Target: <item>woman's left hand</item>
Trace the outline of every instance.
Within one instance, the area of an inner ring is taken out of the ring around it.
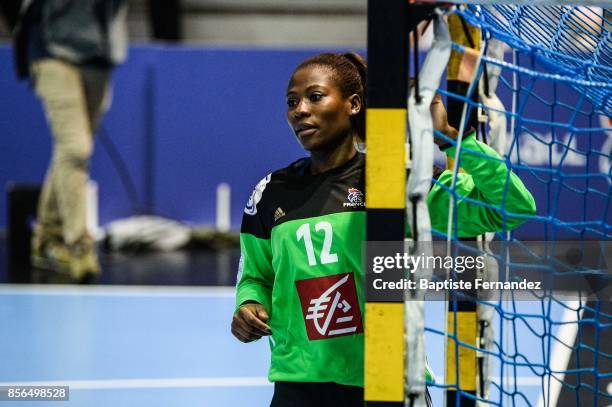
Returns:
[[[448,123],[448,116],[440,94],[436,93],[430,106],[430,110],[434,129],[442,133],[455,141],[459,132]],[[438,146],[447,144],[447,141],[434,135],[434,141]]]

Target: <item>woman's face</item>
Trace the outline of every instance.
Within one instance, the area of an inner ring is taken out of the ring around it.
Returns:
[[[347,137],[352,136],[350,116],[358,112],[361,107],[356,95],[345,98],[331,74],[330,68],[315,65],[311,65],[296,71],[289,81],[287,92],[287,120],[303,148],[311,152],[332,149],[343,141]]]

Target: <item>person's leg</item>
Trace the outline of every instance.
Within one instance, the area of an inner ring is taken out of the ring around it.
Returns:
[[[40,243],[48,238],[53,240],[57,239],[62,240],[62,227],[55,194],[53,186],[53,172],[54,168],[51,160],[41,191],[38,204],[37,212],[38,214],[35,232],[35,236],[39,238]]]
[[[48,252],[49,246],[54,246],[63,245],[62,229],[62,225],[54,189],[53,184],[54,161],[52,155],[41,191],[38,204],[37,213],[37,221],[33,232],[32,245],[32,257],[34,265],[46,267],[47,263],[43,265],[45,258],[49,256]],[[33,78],[35,83],[40,82],[39,64],[34,63],[31,68]]]
[[[32,263],[35,267],[58,271],[68,271],[69,254],[64,242],[61,219],[54,184],[56,164],[55,142],[53,150],[38,202],[36,223],[33,233],[31,248],[32,252]],[[31,71],[35,87],[47,81],[47,65],[36,62],[31,65]],[[37,91],[38,96],[40,97],[48,117],[47,107],[41,94]]]
[[[329,390],[326,395],[326,401],[325,406],[330,407],[338,406],[355,407],[362,407],[364,404],[364,387],[344,385],[335,383],[329,383]]]
[[[271,402],[270,407],[303,407],[322,406],[321,387],[325,384],[315,383],[289,382],[274,382],[274,394]]]
[[[53,160],[51,160],[41,191],[38,203],[37,212],[37,221],[33,231],[31,246],[32,260],[32,264],[37,267],[41,268],[54,270],[58,269],[67,270],[67,251],[63,239],[61,218],[60,218],[53,186]]]
[[[49,199],[48,212],[52,214],[52,202],[55,201],[62,226],[62,233],[64,241],[69,248],[85,240],[91,240],[86,227],[86,187],[88,179],[88,167],[93,148],[93,141],[82,77],[76,66],[54,59],[44,59],[33,64],[35,75],[35,89],[42,101],[53,135],[53,155],[49,173],[51,185],[43,195],[43,199]],[[86,264],[84,268],[78,261],[80,254],[77,250],[75,261],[71,261],[70,268],[74,278],[80,279],[85,272],[98,273],[97,263]],[[51,218],[52,215],[42,213],[44,217]]]
[[[53,184],[53,166],[50,165],[43,184],[38,203],[37,214],[37,220],[33,232],[31,242],[31,264],[36,268],[49,271],[62,272],[69,272],[70,254],[64,242],[62,234],[62,225],[57,205]]]
[[[95,136],[103,116],[108,110],[110,106],[112,98],[112,90],[110,84],[110,79],[111,73],[110,69],[90,68],[81,68],[81,71],[87,106],[87,110],[90,126],[90,135]]]
[[[364,387],[343,385],[335,383],[331,383],[332,386],[326,396],[325,406],[330,407],[340,406],[353,407],[362,407],[364,404]],[[426,388],[426,405],[429,407],[433,406],[433,405],[429,391]]]
[[[95,134],[103,115],[108,109],[110,105],[110,69],[103,69],[87,67],[80,67],[79,69],[85,101],[88,129],[88,141],[93,146]],[[100,269],[96,253],[95,242],[88,230],[76,241],[72,243],[70,249],[74,255],[75,261],[71,262],[71,271],[73,275],[79,276],[84,275],[89,280],[99,273]],[[80,227],[80,225],[72,225],[75,227]]]

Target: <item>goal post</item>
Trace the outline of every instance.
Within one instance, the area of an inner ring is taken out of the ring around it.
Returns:
[[[517,4],[486,2],[451,7],[446,3],[437,11],[449,24],[454,58],[437,60],[446,70],[446,87],[426,81],[433,68],[419,61],[410,40],[418,21],[435,13],[437,2],[413,3],[401,0],[368,1],[368,74],[366,132],[367,241],[403,241],[407,224],[414,240],[446,240],[454,245],[468,244],[456,232],[457,201],[496,210],[503,224],[496,232],[470,238],[487,257],[485,274],[491,279],[510,281],[519,262],[511,250],[494,253],[493,242],[529,249],[539,241],[547,249],[535,255],[552,279],[559,278],[559,270],[545,261],[566,241],[602,243],[603,253],[612,235],[612,40],[610,11],[593,1],[593,7],[568,5],[558,1],[539,0]],[[527,301],[510,295],[493,297],[477,293],[471,298],[449,296],[442,323],[432,328],[426,302],[385,302],[365,296],[365,397],[367,406],[419,406],[424,401],[420,359],[424,343],[436,338],[444,345],[426,351],[446,355],[434,368],[444,376],[426,383],[439,401],[444,394],[446,406],[520,405],[550,407],[557,405],[604,405],[612,403],[612,355],[607,344],[612,342],[612,316],[608,306],[590,298],[566,299],[551,289]],[[455,143],[456,156],[445,164],[452,174],[447,231],[433,231],[430,225],[418,225],[418,213],[427,212],[424,197],[435,182],[420,157],[429,157],[433,130],[426,111],[415,100],[426,97],[433,89],[442,94],[448,106],[449,122],[460,131]],[[464,129],[476,128],[476,139],[499,154],[479,157],[502,163],[520,179],[537,202],[536,214],[516,214],[507,199],[507,182],[500,202],[481,201],[458,195],[454,182],[462,171],[462,154],[479,154],[463,143]],[[408,79],[418,71],[418,96],[410,92]],[[589,280],[597,270],[581,265],[575,271]],[[525,222],[514,231],[508,219],[522,215]],[[433,43],[430,53],[439,52]]]
[[[368,0],[368,61],[366,127],[366,142],[367,146],[366,167],[367,212],[366,235],[368,241],[402,241],[404,236],[405,204],[405,156],[408,44],[407,30],[408,18],[408,3],[403,0],[390,0],[386,1]],[[405,344],[403,332],[404,311],[402,302],[373,302],[366,297],[365,322],[365,399],[367,407],[398,407],[404,405]]]

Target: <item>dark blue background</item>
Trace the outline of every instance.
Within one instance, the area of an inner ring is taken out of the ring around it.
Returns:
[[[254,185],[268,173],[304,155],[284,118],[286,82],[297,63],[320,50],[279,51],[269,50],[232,50],[149,47],[132,47],[128,61],[115,71],[113,105],[103,121],[103,128],[118,148],[138,189],[139,201],[137,206],[147,208],[161,215],[198,224],[213,224],[215,217],[215,192],[218,183],[227,182],[232,186],[232,225],[238,228],[243,208]],[[51,145],[50,137],[42,109],[26,82],[17,82],[13,72],[10,48],[1,47],[0,55],[0,185],[5,186],[9,181],[41,183],[49,161]],[[92,164],[92,176],[99,184],[101,224],[133,214],[133,206],[106,151],[98,140]],[[0,197],[0,228],[6,226],[6,195]],[[147,178],[147,148],[152,152],[153,167]]]
[[[98,140],[92,164],[92,176],[99,184],[100,224],[135,214],[135,209],[145,209],[160,215],[196,224],[213,224],[215,219],[217,184],[228,182],[232,189],[232,226],[238,228],[243,208],[254,185],[267,174],[304,155],[285,121],[285,93],[287,80],[295,66],[306,57],[322,51],[313,49],[301,50],[171,48],[148,46],[131,47],[128,61],[114,72],[114,102],[103,122],[104,130],[117,146],[137,187],[138,202],[131,202],[107,151]],[[50,157],[50,137],[41,106],[26,82],[17,82],[13,71],[11,49],[0,46],[0,185],[5,186],[9,181],[41,183]],[[536,198],[539,216],[550,215],[568,221],[593,220],[610,225],[610,183],[604,178],[591,177],[568,181],[558,176],[520,169],[519,174]],[[577,149],[588,159],[585,166],[563,166],[562,170],[569,173],[599,172],[600,156],[591,152],[600,149],[607,136],[601,132],[577,134]],[[560,106],[550,106],[523,90],[521,97],[530,96],[523,113],[527,117],[551,118],[553,110],[557,121],[569,121],[573,112]],[[558,87],[554,96],[553,88],[540,81],[535,85],[539,95],[549,101],[560,100],[574,106],[579,95],[568,87]],[[551,223],[542,218],[519,228],[518,236],[536,239],[551,238]],[[579,115],[575,122],[580,127],[598,126],[598,116]],[[0,195],[0,228],[6,227],[6,193]],[[498,92],[510,111],[510,91],[502,83]],[[543,133],[552,131],[549,126],[527,126],[533,131]],[[538,142],[544,149],[542,166],[546,167],[548,144]],[[559,141],[569,131],[560,128],[553,137]],[[570,191],[568,184],[583,189],[585,193]],[[561,144],[552,144],[562,152],[566,148]],[[588,112],[588,102],[580,108]],[[528,88],[528,79],[524,78],[523,85]]]

